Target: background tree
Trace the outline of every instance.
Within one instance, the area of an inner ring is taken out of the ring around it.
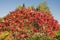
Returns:
[[[23,4],[23,7],[25,7],[25,4]]]
[[[41,11],[45,11],[50,12],[49,8],[45,0],[44,2],[40,3],[36,9]]]
[[[21,9],[21,8],[25,7],[25,4],[21,5],[18,5],[17,9]]]
[[[21,9],[23,6],[22,5],[18,5],[17,9]]]

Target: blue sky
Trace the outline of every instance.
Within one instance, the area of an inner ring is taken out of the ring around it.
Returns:
[[[6,16],[9,12],[10,11],[14,10],[20,3],[22,6],[23,2],[26,6],[29,6],[34,5],[35,7],[41,2],[43,2],[43,0],[0,0],[0,17],[2,17]],[[60,7],[59,3],[60,5],[60,0],[46,0],[47,3],[50,9],[52,14],[57,21],[58,19],[59,24],[60,22]]]

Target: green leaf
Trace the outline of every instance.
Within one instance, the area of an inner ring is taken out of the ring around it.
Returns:
[[[0,39],[5,37],[5,36],[9,35],[9,32],[2,32],[2,34],[0,34]]]

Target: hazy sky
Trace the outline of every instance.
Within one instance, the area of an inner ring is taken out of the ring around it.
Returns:
[[[20,3],[22,6],[23,2],[26,6],[29,6],[34,5],[35,7],[41,2],[43,2],[43,0],[0,0],[0,17],[2,17],[6,16],[9,12],[10,11],[14,10]],[[57,21],[58,19],[59,24],[60,22],[60,0],[47,0],[47,3],[50,9],[52,14]]]

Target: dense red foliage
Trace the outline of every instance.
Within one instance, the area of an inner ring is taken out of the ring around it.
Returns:
[[[3,22],[1,23],[0,24],[0,29],[2,29],[6,27],[7,28],[3,30],[8,31],[8,28],[12,33],[17,32],[17,34],[15,35],[22,37],[27,37],[31,34],[27,31],[26,33],[24,29],[26,28],[27,29],[31,31],[32,31],[32,35],[33,34],[37,32],[41,32],[40,31],[44,33],[46,33],[53,37],[57,36],[52,32],[55,31],[59,30],[57,19],[56,21],[51,14],[47,12],[43,11],[39,11],[31,9],[25,8],[21,8],[23,9],[17,9],[14,11],[10,12],[10,14],[3,18]],[[28,29],[28,28],[29,28],[30,29]]]

